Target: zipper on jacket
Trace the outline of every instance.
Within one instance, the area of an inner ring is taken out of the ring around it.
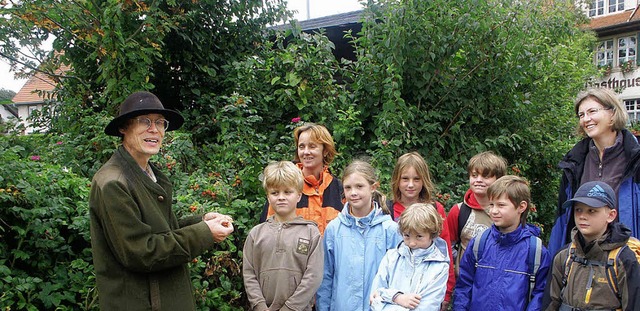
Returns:
[[[278,232],[277,242],[276,249],[276,253],[279,253],[284,252],[283,248],[281,247],[282,239],[283,224],[281,223],[280,223],[277,230]]]
[[[529,273],[520,271],[505,269],[504,270],[505,272],[509,272],[523,275],[527,275],[528,277]]]
[[[598,165],[598,177],[602,177],[602,173],[603,165],[601,160]]]
[[[586,288],[586,293],[584,302],[587,304],[589,304],[592,291],[592,283],[595,276],[593,265],[589,265],[590,269],[588,280]]]

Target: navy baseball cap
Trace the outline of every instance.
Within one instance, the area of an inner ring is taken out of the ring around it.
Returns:
[[[596,208],[607,206],[614,209],[617,208],[617,201],[615,192],[607,183],[600,181],[591,181],[580,186],[573,198],[563,203],[563,208],[571,208],[574,202],[579,202],[591,207]]]

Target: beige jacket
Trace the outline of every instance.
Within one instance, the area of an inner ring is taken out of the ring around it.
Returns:
[[[245,289],[250,303],[251,310],[261,311],[266,310],[311,310],[315,294],[322,280],[324,264],[324,256],[321,235],[315,222],[306,220],[299,216],[289,222],[279,223],[272,216],[264,223],[258,225],[251,230],[245,242],[243,250],[243,273]]]

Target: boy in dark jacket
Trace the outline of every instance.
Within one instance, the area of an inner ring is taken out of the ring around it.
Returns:
[[[324,255],[320,232],[316,223],[296,215],[296,205],[301,198],[304,179],[301,171],[293,162],[283,161],[269,164],[265,169],[263,185],[270,205],[276,213],[251,230],[245,242],[243,250],[243,273],[244,283],[250,305],[250,310],[258,311],[271,310],[303,310],[310,311],[314,301],[314,297],[323,277]]]
[[[574,198],[564,203],[563,208],[573,208],[576,226],[572,231],[572,242],[566,245],[554,258],[552,272],[545,299],[548,305],[546,310],[637,310],[640,302],[640,267],[635,252],[626,245],[632,231],[621,223],[616,222],[617,210],[617,200],[614,190],[606,183],[600,181],[586,182],[578,189]]]

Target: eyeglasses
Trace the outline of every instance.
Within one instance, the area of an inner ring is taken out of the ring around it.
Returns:
[[[143,126],[148,130],[151,126],[152,123],[155,123],[156,129],[163,132],[167,130],[170,122],[164,119],[160,119],[153,121],[150,119],[146,117],[139,117],[135,119],[138,123],[138,124]]]
[[[587,112],[579,112],[576,116],[580,119],[582,119],[586,116],[584,115],[591,117],[599,112],[599,111],[604,110],[610,110],[613,108],[606,108],[602,107],[604,108],[591,108],[587,110],[585,111]]]

